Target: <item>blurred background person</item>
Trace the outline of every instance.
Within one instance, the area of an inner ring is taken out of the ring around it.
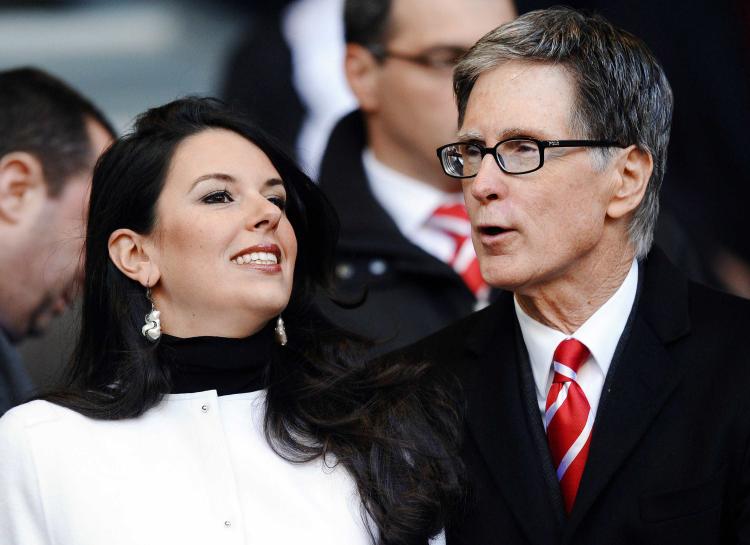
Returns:
[[[23,339],[43,333],[54,316],[61,314],[72,302],[80,275],[80,259],[83,239],[84,211],[88,201],[91,173],[97,158],[113,137],[114,131],[103,115],[91,102],[61,81],[39,70],[26,68],[0,72],[0,415],[31,393],[32,383],[14,346]]]
[[[224,98],[264,126],[297,157],[308,174],[315,177],[328,135],[338,119],[357,105],[347,84],[343,70],[344,48],[342,16],[344,0],[280,0],[276,2],[256,2],[247,7],[250,16],[241,41],[232,52],[221,92]]]
[[[456,131],[456,111],[451,82],[452,70],[458,58],[486,32],[516,16],[511,0],[346,0],[344,15],[346,47],[345,72],[360,108],[344,117],[334,128],[328,143],[319,173],[319,182],[341,217],[342,235],[338,250],[336,276],[340,299],[353,301],[366,292],[364,304],[351,310],[328,305],[327,310],[333,319],[380,342],[375,352],[384,351],[412,342],[452,322],[489,302],[490,291],[480,278],[459,185],[443,173],[435,153],[442,140],[450,139]]]

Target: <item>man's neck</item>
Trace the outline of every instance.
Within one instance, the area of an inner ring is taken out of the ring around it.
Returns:
[[[536,321],[567,334],[573,333],[607,301],[611,298],[624,281],[632,265],[634,252],[629,249],[612,260],[603,259],[595,261],[590,265],[549,285],[526,292],[516,292],[515,297],[524,312]]]
[[[443,192],[450,193],[460,192],[462,188],[459,180],[452,179],[442,172],[437,157],[430,161],[422,160],[421,155],[415,152],[411,153],[405,152],[405,148],[389,139],[384,135],[375,130],[368,129],[368,146],[377,160],[384,165],[419,182],[427,184],[438,189]]]

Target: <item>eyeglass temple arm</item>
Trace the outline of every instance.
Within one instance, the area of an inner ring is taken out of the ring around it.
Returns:
[[[564,147],[618,147],[623,148],[628,147],[619,142],[604,140],[547,140],[538,142],[545,148]]]

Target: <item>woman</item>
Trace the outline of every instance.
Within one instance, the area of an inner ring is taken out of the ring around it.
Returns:
[[[255,128],[234,117],[216,100],[189,98],[148,111],[137,122],[133,133],[117,141],[100,159],[94,174],[88,220],[82,330],[64,390],[10,410],[0,421],[0,533],[6,545],[94,545],[260,543],[350,545],[424,543],[441,528],[446,511],[458,498],[459,484],[451,450],[438,437],[450,438],[458,427],[449,397],[427,370],[395,365],[356,365],[348,355],[357,342],[322,319],[313,303],[313,294],[327,285],[336,233],[333,211],[317,188]]]

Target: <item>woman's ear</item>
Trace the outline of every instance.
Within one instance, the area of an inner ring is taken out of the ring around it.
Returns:
[[[151,246],[146,237],[130,229],[123,229],[115,230],[109,237],[108,246],[110,258],[117,268],[129,278],[138,282],[145,287],[152,287],[157,283],[160,277],[160,271],[158,265],[154,263]]]
[[[377,90],[380,72],[380,65],[371,51],[359,44],[347,44],[345,58],[345,72],[349,85],[359,104],[360,109],[367,113],[376,110],[379,106]]]
[[[48,194],[41,162],[32,154],[25,152],[11,152],[0,158],[0,219],[7,223],[19,223],[27,216],[37,210]]]
[[[653,157],[649,151],[634,146],[624,149],[623,154],[616,160],[617,180],[607,211],[609,216],[616,219],[621,218],[636,209],[643,199],[653,171]]]

